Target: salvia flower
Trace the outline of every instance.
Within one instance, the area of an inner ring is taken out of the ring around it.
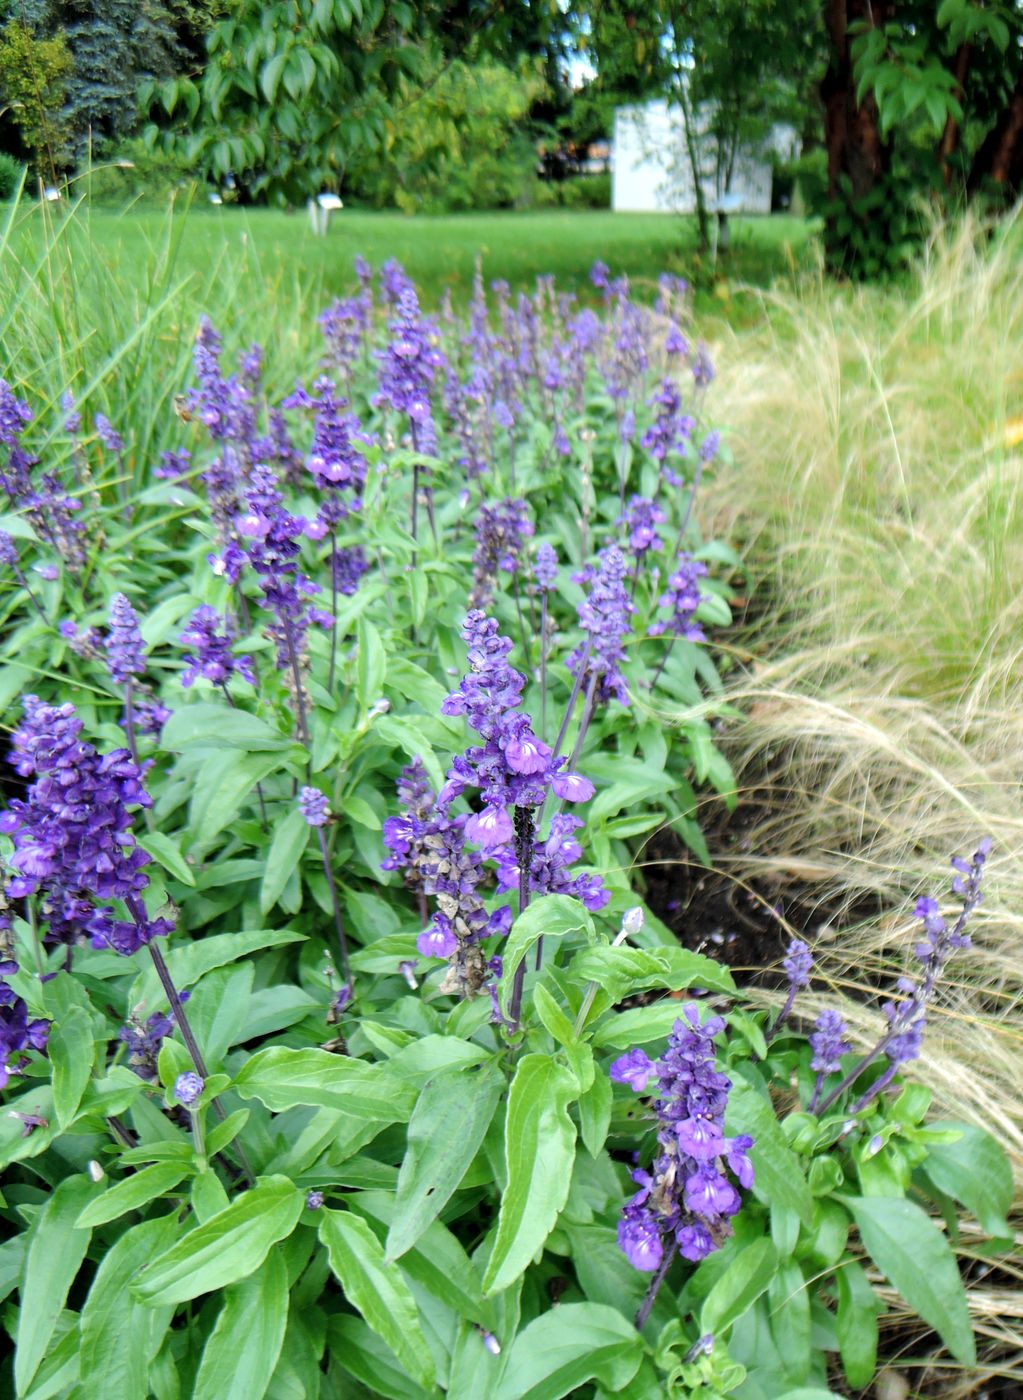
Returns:
[[[847,1038],[847,1030],[844,1020],[838,1012],[828,1007],[819,1014],[814,1030],[808,1038],[812,1052],[811,1068],[823,1074],[833,1073],[840,1068],[841,1057],[850,1051],[851,1045]]]
[[[707,566],[683,551],[679,556],[676,569],[670,577],[666,588],[659,598],[659,607],[669,610],[669,617],[656,619],[648,629],[651,636],[667,634],[692,641],[706,641],[705,634],[700,624],[695,621],[695,615],[704,597],[698,581],[707,575]]]
[[[391,337],[388,347],[376,354],[381,366],[378,392],[373,399],[374,406],[388,406],[409,419],[414,448],[431,456],[436,451],[436,430],[431,402],[432,391],[437,372],[445,364],[444,355],[435,347],[436,329],[430,321],[421,316],[418,299],[411,283],[406,280],[396,301],[396,318],[390,322]]]
[[[29,1058],[27,1050],[45,1052],[51,1023],[45,1019],[29,1019],[28,1009],[24,999],[14,993],[4,979],[0,981],[0,1089],[5,1088],[13,1076],[21,1072]],[[13,975],[19,969],[16,962],[6,960],[0,964],[0,979]]]
[[[96,413],[94,420],[94,424],[97,435],[105,448],[112,453],[121,453],[124,449],[124,441],[108,418],[100,413]]]
[[[204,1080],[195,1071],[186,1071],[176,1077],[173,1091],[175,1099],[181,1104],[190,1109],[197,1103],[205,1088]]]
[[[126,596],[117,592],[111,600],[109,618],[110,625],[105,641],[108,666],[112,679],[119,684],[128,684],[145,670],[144,650],[137,614]]]
[[[554,588],[557,582],[559,569],[557,552],[548,542],[542,542],[537,549],[533,569],[533,577],[538,589],[544,592],[549,592]]]
[[[568,669],[576,676],[582,668],[585,679],[596,679],[595,699],[602,704],[616,698],[624,706],[629,704],[627,686],[619,668],[625,656],[623,641],[631,627],[630,614],[636,610],[625,587],[626,566],[623,555],[615,545],[601,551],[597,572],[591,575],[591,587],[578,609],[578,618],[587,639],[568,658]]]
[[[469,601],[472,608],[485,607],[492,600],[494,583],[502,570],[511,574],[517,573],[524,542],[535,532],[524,500],[507,498],[492,505],[481,505],[475,528],[476,546],[473,558],[473,586]]]
[[[25,718],[14,734],[12,762],[21,776],[34,778],[24,798],[14,799],[0,817],[0,830],[13,837],[15,851],[9,862],[16,873],[7,892],[18,899],[40,892],[51,939],[70,944],[87,932],[95,945],[128,954],[157,936],[169,933],[174,925],[164,918],[149,919],[139,898],[150,882],[144,868],[151,860],[134,839],[130,807],[149,807],[152,802],[142,785],[141,772],[125,748],[103,755],[80,737],[82,723],[71,705],[51,706],[30,695],[24,701]],[[101,902],[123,900],[132,914],[131,923],[115,917]]]
[[[650,1170],[634,1170],[633,1179],[641,1188],[625,1206],[618,1228],[619,1244],[632,1266],[644,1272],[654,1272],[663,1262],[666,1243],[672,1240],[683,1257],[696,1263],[717,1249],[731,1233],[731,1219],[741,1207],[740,1195],[727,1170],[743,1190],[751,1188],[754,1172],[748,1154],[754,1140],[746,1134],[731,1138],[725,1136],[724,1119],[731,1081],[716,1068],[713,1040],[725,1027],[720,1017],[712,1017],[701,1027],[699,1007],[690,1001],[670,1033],[667,1051],[659,1061],[650,1061],[642,1051],[632,1050],[611,1064],[610,1077],[641,1094],[656,1075],[659,1093],[654,1105],[659,1150]]]
[[[118,1033],[119,1039],[125,1044],[128,1054],[127,1064],[137,1076],[149,1082],[155,1082],[158,1076],[158,1060],[163,1041],[174,1029],[173,1015],[155,1012],[144,1023],[135,1016],[130,1017]],[[186,1000],[189,995],[187,991],[181,994],[181,1000]]]
[[[201,678],[223,688],[234,675],[254,686],[256,682],[251,655],[235,656],[231,649],[236,637],[232,621],[209,605],[202,605],[194,613],[179,637],[179,644],[187,650],[183,658],[187,664],[181,678],[182,687],[187,688],[193,685],[197,679]]]
[[[327,796],[320,790],[310,786],[303,786],[300,791],[298,802],[299,808],[307,824],[312,827],[323,827],[330,819],[331,814]]]
[[[626,550],[635,557],[637,566],[650,549],[663,549],[663,541],[657,533],[658,526],[665,523],[666,517],[664,511],[653,501],[638,495],[634,495],[618,522],[619,527],[624,527],[626,538]]]

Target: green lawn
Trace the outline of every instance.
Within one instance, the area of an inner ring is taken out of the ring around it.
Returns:
[[[614,214],[608,211],[564,211],[491,213],[438,217],[347,211],[335,215],[327,238],[313,236],[304,211],[195,207],[174,215],[178,270],[197,272],[204,281],[215,266],[236,262],[239,251],[259,264],[264,283],[295,278],[322,297],[343,292],[353,285],[352,260],[359,252],[375,266],[394,256],[422,288],[426,303],[435,302],[446,286],[458,297],[469,294],[476,257],[482,256],[486,279],[504,278],[515,288],[529,286],[538,274],[555,273],[560,288],[582,292],[589,287],[587,272],[597,258],[639,283],[666,270],[696,278],[694,220],[665,215]],[[733,250],[718,263],[717,276],[765,284],[807,257],[813,242],[808,221],[779,215],[733,220]],[[136,206],[124,212],[80,206],[72,217],[76,225],[91,226],[91,238],[106,260],[119,268],[145,265],[168,236],[168,215],[160,210]],[[25,205],[17,241],[26,254],[33,240],[42,241],[40,211]],[[708,267],[703,281],[714,280]]]

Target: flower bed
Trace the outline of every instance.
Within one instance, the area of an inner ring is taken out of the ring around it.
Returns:
[[[0,382],[6,699],[22,698],[1,825],[5,878],[3,1024],[9,1291],[17,1290],[15,1381],[20,1394],[344,1394],[560,1396],[581,1387],[627,1394],[826,1394],[830,1377],[865,1386],[875,1371],[879,1301],[863,1266],[864,1251],[963,1365],[974,1360],[972,1332],[953,1251],[923,1206],[936,1203],[953,1231],[957,1201],[999,1238],[1012,1183],[994,1140],[966,1125],[925,1125],[929,1095],[904,1079],[947,959],[965,945],[988,846],[955,864],[953,921],[922,899],[918,975],[894,988],[882,1039],[856,1053],[834,1010],[803,1026],[797,993],[812,979],[811,951],[796,940],[782,965],[790,995],[773,1017],[744,1007],[727,968],[680,945],[646,907],[630,867],[636,838],[670,827],[705,860],[696,807],[709,791],[734,802],[732,776],[713,740],[722,705],[716,630],[728,626],[733,551],[698,534],[695,506],[721,442],[702,420],[712,365],[688,326],[685,285],[665,276],[652,311],[598,263],[599,314],[541,280],[532,298],[478,285],[466,316],[426,317],[403,270],[358,264],[359,292],[323,312],[324,362],[279,402],[268,399],[258,346],[229,368],[215,327],[199,327],[192,386],[179,400],[180,444],[149,471],[115,424],[97,414],[89,430],[70,390],[57,412],[44,412]]]

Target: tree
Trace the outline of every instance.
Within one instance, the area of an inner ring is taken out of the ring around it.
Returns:
[[[680,112],[685,149],[677,154],[689,165],[696,202],[699,242],[705,249],[711,240],[705,188],[710,185],[719,196],[729,189],[739,145],[761,141],[775,122],[798,120],[807,103],[815,69],[823,52],[817,0],[664,0],[641,6],[630,0],[594,0],[577,8],[577,40],[594,54],[601,85],[622,102],[660,97]]]
[[[872,275],[898,264],[912,251],[924,225],[924,197],[941,209],[992,189],[1002,201],[1014,198],[1023,187],[1023,10],[1018,3],[976,0],[872,0],[828,0],[830,59],[821,87],[825,116],[825,143],[828,159],[827,253],[832,267],[857,275]]]
[[[381,148],[386,133],[385,120],[402,79],[422,70],[422,50],[411,41],[417,15],[411,4],[368,0],[236,0],[229,12],[212,27],[206,39],[207,60],[201,75],[142,85],[142,98],[165,117],[178,120],[179,128],[162,132],[155,120],[146,131],[147,142],[185,143],[189,156],[220,180],[230,176],[251,193],[279,203],[294,203],[323,188],[337,189],[349,161]]]
[[[7,23],[0,36],[0,105],[18,130],[39,177],[57,183],[59,170],[65,162],[68,127],[63,109],[68,78],[72,68],[72,59],[63,36],[38,39],[21,19]]]

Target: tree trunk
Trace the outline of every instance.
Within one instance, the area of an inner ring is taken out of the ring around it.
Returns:
[[[828,160],[828,197],[833,200],[839,196],[839,177],[846,174],[851,182],[853,199],[858,198],[870,191],[889,166],[889,147],[881,138],[876,103],[871,94],[866,94],[862,103],[857,103],[848,29],[851,23],[865,21],[872,26],[884,25],[892,16],[896,7],[893,1],[872,4],[870,0],[827,0],[826,22],[831,42],[831,56],[828,70],[820,85],[820,97],[824,107],[825,141]]]
[[[953,115],[949,113],[941,139],[939,151],[945,185],[950,187],[952,180],[952,167],[950,161],[958,148],[960,139],[960,127]],[[958,98],[961,104],[964,102],[965,82],[972,55],[972,46],[965,42],[960,45],[955,57],[954,70]]]
[[[687,151],[693,182],[696,207],[698,239],[698,251],[704,255],[710,250],[710,227],[701,177],[702,173],[697,143],[693,114],[683,80],[679,84],[679,100],[682,113]]]
[[[969,194],[974,194],[987,179],[1003,187],[1009,197],[1014,197],[1023,187],[1023,68],[1021,68],[1012,94],[1006,107],[976,153],[967,184]]]

